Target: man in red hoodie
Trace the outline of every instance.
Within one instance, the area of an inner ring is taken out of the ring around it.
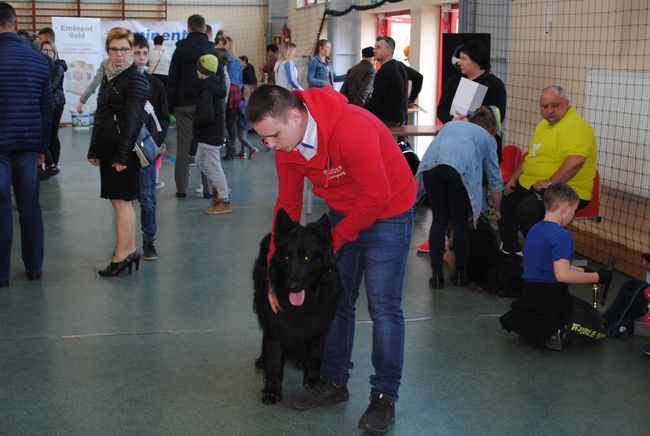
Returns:
[[[370,315],[373,321],[372,361],[376,373],[369,378],[372,386],[369,407],[359,421],[360,429],[385,433],[394,419],[394,404],[397,399],[403,364],[404,325],[401,300],[406,261],[410,245],[413,219],[413,209],[417,187],[409,167],[389,131],[374,115],[362,108],[349,104],[343,95],[331,89],[314,89],[290,92],[276,85],[266,85],[257,89],[250,98],[246,116],[268,147],[274,148],[280,189],[274,211],[284,208],[295,222],[301,219],[304,178],[310,178],[315,195],[325,199],[328,206],[334,247],[338,255],[338,266],[343,286],[343,291],[334,321],[328,333],[321,370],[322,382],[297,396],[293,402],[294,409],[305,410],[349,399],[347,390],[355,323],[355,307],[362,276],[365,280]],[[271,290],[268,299],[275,311],[281,310]]]

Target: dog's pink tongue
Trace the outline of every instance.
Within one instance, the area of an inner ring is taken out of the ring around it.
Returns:
[[[300,306],[304,303],[305,295],[305,290],[303,290],[299,292],[293,292],[289,294],[289,299],[290,303],[294,306]]]

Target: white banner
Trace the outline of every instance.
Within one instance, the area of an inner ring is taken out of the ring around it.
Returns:
[[[91,82],[102,59],[102,36],[100,19],[89,18],[52,17],[52,26],[56,35],[56,44],[59,58],[65,60],[68,66],[63,85],[66,99],[66,104],[61,121],[67,123],[71,122],[71,111],[76,109],[80,97]],[[88,108],[93,108],[97,105],[94,94],[87,103]]]
[[[156,35],[161,35],[164,39],[163,45],[167,54],[170,58],[176,47],[176,43],[181,40],[186,38],[188,34],[187,23],[180,21],[142,21],[130,20],[110,21],[102,20],[102,34],[104,39],[112,27],[123,27],[129,29],[135,33],[140,33],[148,40],[151,49],[153,46],[153,40]],[[223,26],[223,22],[218,21],[209,23],[212,27],[213,31],[213,37]]]
[[[52,25],[56,35],[57,48],[61,59],[65,60],[68,65],[68,70],[65,75],[64,86],[66,98],[66,106],[63,113],[62,122],[69,123],[71,119],[71,111],[76,111],[80,96],[91,82],[102,60],[107,57],[104,46],[105,40],[109,30],[114,27],[124,27],[142,35],[147,39],[152,49],[155,35],[163,35],[166,54],[170,59],[176,47],[177,42],[188,37],[187,23],[180,21],[140,21],[132,20],[110,21],[92,18],[52,17]],[[98,87],[91,96],[84,107],[84,112],[95,112]],[[224,26],[221,21],[208,23],[213,27],[213,35]]]

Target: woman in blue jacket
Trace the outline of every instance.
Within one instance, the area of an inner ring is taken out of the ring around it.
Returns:
[[[309,61],[308,68],[308,83],[310,88],[318,88],[333,87],[334,82],[342,82],[345,78],[345,74],[341,75],[335,75],[333,65],[329,57],[332,49],[331,43],[327,39],[322,39],[317,42],[313,58]]]

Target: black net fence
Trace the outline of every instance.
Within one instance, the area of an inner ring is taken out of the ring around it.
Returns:
[[[638,276],[642,273],[639,253],[650,251],[650,221],[648,217],[650,189],[650,48],[650,1],[639,0],[462,0],[460,6],[460,31],[492,33],[492,71],[504,81],[508,94],[504,144],[515,144],[526,152],[536,124],[540,121],[539,100],[540,91],[548,85],[559,85],[566,89],[571,104],[594,128],[598,146],[598,170],[600,178],[599,222],[579,217],[571,224],[577,252],[605,264],[610,255],[616,256],[616,269]]]

